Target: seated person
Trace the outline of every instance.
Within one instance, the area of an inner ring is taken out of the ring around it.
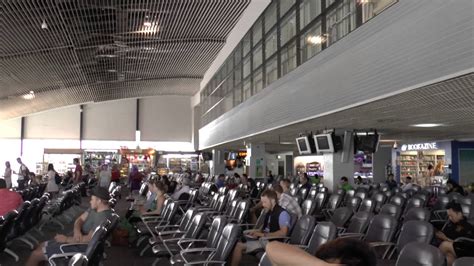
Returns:
[[[262,210],[263,206],[261,201],[251,208],[250,209],[250,222],[254,224],[257,222],[257,214]],[[290,192],[289,193],[291,183],[289,179],[281,179],[279,183],[283,191],[282,193],[286,194],[291,197]],[[290,212],[292,211],[288,209],[287,210],[286,205],[282,205],[280,196],[278,196],[279,205],[284,208],[288,211]],[[296,209],[295,211],[295,215],[298,215],[298,211]],[[299,214],[298,218],[301,216]],[[301,210],[300,208],[300,212],[301,214]]]
[[[289,231],[291,224],[291,219],[288,212],[278,205],[276,192],[269,190],[265,190],[261,196],[261,201],[263,206],[267,211],[264,221],[263,228],[251,231],[247,235],[248,238],[254,238],[251,240],[247,240],[246,243],[240,242],[237,243],[233,251],[231,265],[234,266],[238,266],[241,260],[243,252],[251,252],[263,248],[258,240],[261,237],[286,237]]]
[[[462,195],[464,195],[464,190],[462,186],[461,186],[456,182],[452,179],[449,179],[446,184],[447,190],[446,194],[452,193],[453,192],[458,193]]]
[[[309,193],[310,188],[311,190],[312,185],[309,181],[309,178],[307,174],[306,173],[302,173],[299,178],[300,184],[302,185],[299,189],[297,193],[298,195],[302,189],[305,188],[306,188]]]
[[[160,181],[156,179],[148,180],[149,191],[151,194],[149,200],[143,205],[139,204],[134,207],[136,208],[130,210],[126,217],[130,223],[135,223],[141,220],[141,216],[152,215],[160,215],[164,205],[165,200],[170,197],[166,193],[166,186]]]
[[[220,174],[217,179],[215,184],[218,189],[225,186],[225,176],[224,174]]]
[[[278,205],[285,209],[286,210],[291,214],[298,217],[298,219],[302,216],[302,212],[301,208],[295,198],[285,193],[281,185],[280,186],[279,184],[274,186],[273,190],[277,193],[278,201]],[[283,180],[279,182],[284,182]]]
[[[392,190],[398,186],[397,181],[394,180],[394,176],[393,174],[389,174],[387,177],[387,179],[385,183],[386,183],[390,191],[391,190]]]
[[[401,186],[402,191],[405,192],[413,188],[414,186],[412,182],[412,180],[411,176],[407,176],[405,179],[405,184]]]
[[[304,251],[298,247],[274,241],[268,244],[266,248],[267,255],[273,266],[305,266],[309,265],[316,266],[336,265],[357,266],[377,266],[377,259],[375,254],[368,244],[360,240],[340,238],[330,241],[319,247],[314,256]]]
[[[185,176],[180,179],[179,184],[176,188],[174,193],[170,197],[174,200],[180,200],[181,195],[186,194],[188,194],[189,196],[190,190],[190,185],[189,187],[190,181],[189,177]]]
[[[20,207],[23,202],[22,197],[19,193],[12,191],[10,191],[7,187],[7,185],[5,179],[0,179],[0,216],[2,216],[6,214],[11,211],[15,210],[19,207]]]
[[[455,238],[464,237],[474,239],[474,226],[467,222],[467,218],[463,216],[461,205],[455,202],[450,202],[447,206],[448,217],[449,221],[448,222],[441,231],[437,231],[435,235],[437,239],[443,241],[439,246],[439,248],[446,257],[447,258],[448,266],[452,265],[453,261],[457,258],[465,256],[472,256],[472,251],[474,248],[473,242],[454,242]]]
[[[79,218],[77,218],[74,224],[73,236],[68,236],[60,234],[56,235],[54,240],[41,243],[32,253],[26,264],[28,266],[35,266],[46,260],[55,254],[61,254],[60,245],[68,243],[87,243],[91,240],[94,230],[104,221],[111,218],[112,211],[109,207],[108,201],[110,198],[108,190],[101,187],[97,187],[91,191],[92,195],[90,201],[90,208],[83,213]],[[72,246],[67,248],[64,252],[82,253],[86,251],[86,246],[80,245],[82,246]]]
[[[352,190],[354,188],[351,185],[350,183],[349,185],[348,178],[344,176],[343,177],[342,176],[340,180],[341,182],[341,186],[340,188],[344,190],[346,193],[348,190]]]

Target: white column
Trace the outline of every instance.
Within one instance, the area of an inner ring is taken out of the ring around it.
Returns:
[[[353,179],[354,170],[353,153],[350,151],[347,162],[341,162],[342,152],[338,152],[336,153],[329,154],[324,154],[324,185],[328,188],[330,192],[336,191],[340,184],[340,178],[345,175],[352,186],[354,182]]]
[[[212,160],[210,164],[210,175],[213,176],[226,173],[225,172],[225,166],[224,155],[224,151],[219,149],[213,149],[212,152],[213,155]]]
[[[266,161],[265,144],[253,144],[253,143],[247,145],[247,164],[249,167],[249,176],[252,178],[262,178],[266,177]]]

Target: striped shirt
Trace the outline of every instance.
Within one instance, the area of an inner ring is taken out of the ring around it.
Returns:
[[[285,193],[282,193],[278,202],[279,205],[286,210],[291,214],[296,215],[299,219],[302,215],[302,211],[299,205],[296,200],[291,196]]]

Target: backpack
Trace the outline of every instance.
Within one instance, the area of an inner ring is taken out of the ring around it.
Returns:
[[[55,175],[55,183],[58,185],[60,185],[62,181],[62,180],[59,174],[56,172]]]

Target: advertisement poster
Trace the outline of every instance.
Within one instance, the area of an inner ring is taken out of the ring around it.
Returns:
[[[298,174],[303,173],[307,173],[309,177],[312,177],[316,175],[320,176],[324,176],[324,160],[323,162],[324,157],[322,156],[299,156],[294,158],[294,167],[297,175]]]

